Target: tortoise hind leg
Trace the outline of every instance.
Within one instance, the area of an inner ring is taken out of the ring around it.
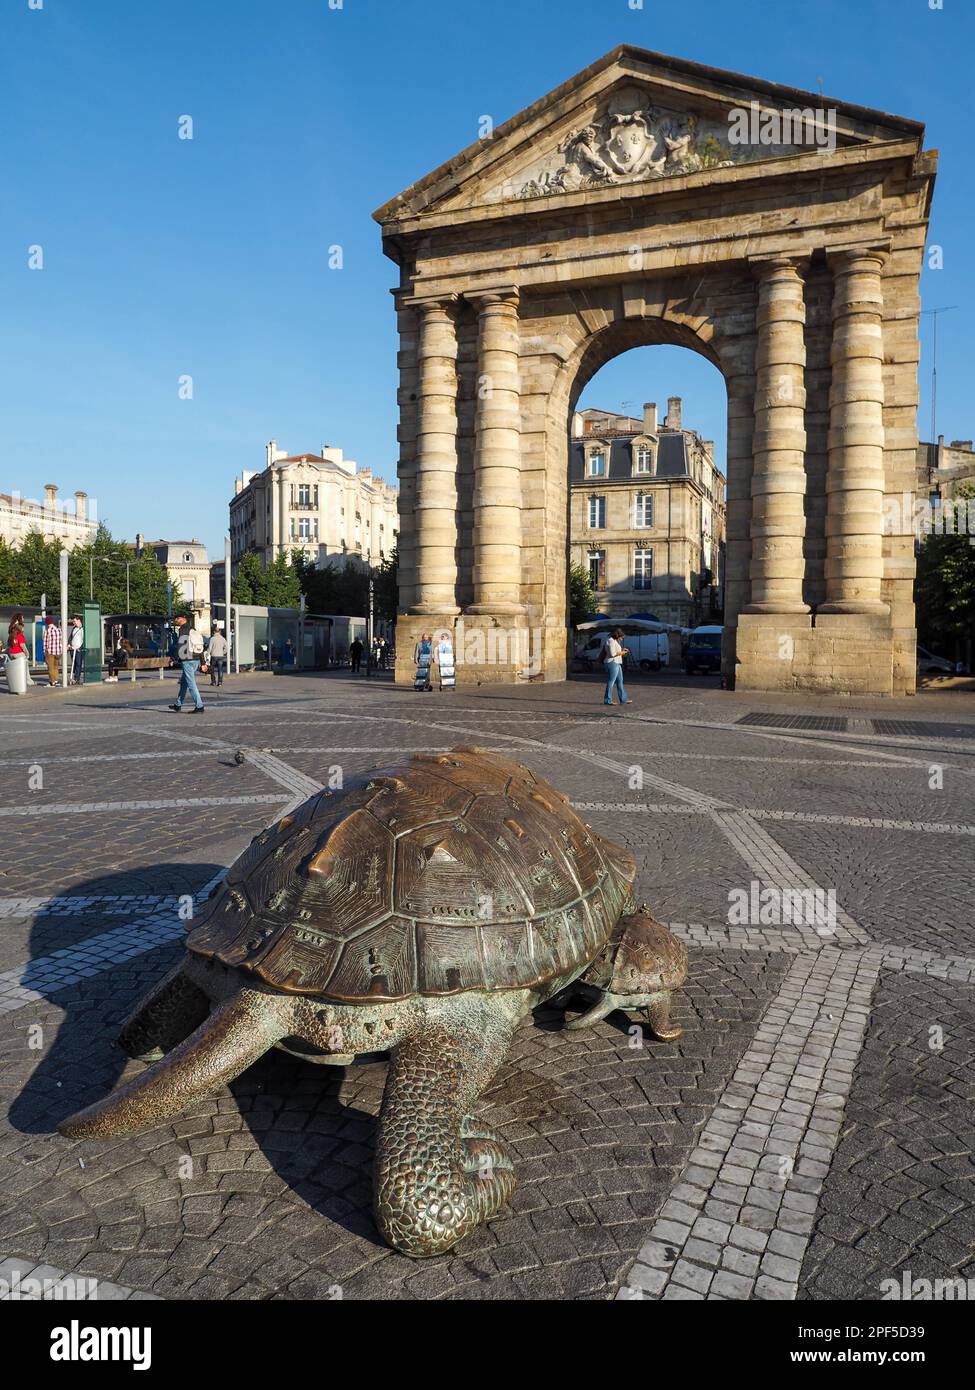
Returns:
[[[375,1210],[379,1230],[390,1245],[415,1259],[440,1254],[496,1213],[512,1194],[515,1184],[512,1161],[501,1139],[471,1115],[478,1095],[500,1066],[511,1040],[511,1021],[488,1006],[473,1019],[429,1017],[394,1050],[381,1110],[375,1171]]]
[[[184,974],[182,960],[140,1002],[122,1026],[116,1042],[134,1060],[157,1061],[183,1041],[205,1020],[210,1011],[210,1002],[206,994]]]

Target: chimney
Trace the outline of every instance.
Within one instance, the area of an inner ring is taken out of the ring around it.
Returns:
[[[57,504],[57,494],[58,490],[57,485],[52,484],[48,484],[44,486],[45,496],[45,507],[54,508]]]
[[[76,516],[80,519],[85,519],[86,515],[87,494],[82,491],[76,491],[74,495],[76,504]]]
[[[654,402],[643,404],[643,425],[644,433],[648,435],[655,435],[657,432],[657,404]]]
[[[675,396],[668,398],[668,411],[665,420],[665,427],[679,431],[682,427],[682,401],[680,397]]]
[[[143,533],[137,533],[135,540],[135,553],[137,558],[140,557],[144,547],[144,537]]]
[[[277,451],[277,439],[273,439],[266,444],[266,466],[270,467],[274,462]]]

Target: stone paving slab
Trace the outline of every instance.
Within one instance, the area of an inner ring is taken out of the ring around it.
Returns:
[[[49,1133],[59,1117],[116,1084],[125,1060],[108,1042],[135,995],[160,975],[175,953],[170,948],[134,959],[126,974],[135,986],[120,999],[118,977],[103,974],[57,996],[65,1015],[46,1001],[7,1020],[9,1081],[21,1095],[10,1114],[14,1128],[0,1138],[0,1166],[15,1173],[0,1207],[0,1248],[170,1297],[211,1290],[211,1296],[318,1296],[338,1284],[346,1297],[454,1297],[602,1297],[621,1280],[654,1211],[660,1206],[785,972],[786,959],[735,953],[696,953],[691,979],[675,1010],[686,1031],[675,1046],[631,1037],[622,1018],[576,1036],[560,1034],[561,1014],[545,1009],[519,1031],[510,1057],[478,1109],[515,1152],[520,1186],[505,1212],[443,1260],[421,1266],[381,1246],[371,1221],[371,1143],[385,1075],[384,1062],[354,1066],[338,1076],[275,1052],[217,1096],[148,1135],[104,1143],[71,1143]],[[29,1027],[40,1021],[46,1048],[31,1050]],[[179,1177],[188,1158],[193,1176]]]
[[[874,1297],[886,1263],[923,1279],[970,1269],[972,1033],[975,914],[966,837],[937,832],[938,823],[975,824],[972,742],[877,737],[869,720],[898,713],[891,702],[801,700],[802,712],[841,710],[851,732],[841,734],[731,727],[743,713],[797,709],[797,701],[723,693],[704,683],[638,681],[631,710],[601,710],[599,678],[562,686],[475,691],[426,700],[377,680],[243,677],[197,721],[161,715],[169,690],[104,688],[46,708],[38,697],[0,705],[0,746],[20,760],[39,749],[88,798],[118,809],[15,817],[18,853],[0,866],[0,975],[13,973],[0,1023],[0,1089],[10,1111],[0,1123],[0,1256],[45,1264],[60,1277],[96,1277],[135,1297],[332,1298],[758,1298]],[[597,829],[630,846],[639,864],[637,892],[692,945],[692,975],[676,1009],[687,1030],[677,1044],[634,1047],[621,1015],[570,1038],[544,1010],[525,1028],[481,1107],[516,1149],[519,1187],[509,1207],[445,1258],[420,1266],[379,1245],[370,1215],[371,1142],[386,1063],[369,1059],[339,1075],[276,1053],[171,1126],[121,1142],[73,1145],[51,1133],[58,1118],[139,1070],[111,1048],[112,1028],[181,950],[169,902],[126,915],[3,909],[4,898],[162,896],[196,891],[238,852],[275,809],[321,782],[335,762],[354,773],[393,760],[401,750],[444,748],[461,741],[503,747],[564,789]],[[729,922],[729,894],[754,879],[769,887],[807,883],[837,891],[839,932],[832,935],[786,925]],[[243,786],[275,803],[132,810],[145,792],[200,766],[207,796],[206,768],[222,764],[220,794]],[[925,759],[937,743],[949,790],[940,802],[927,785]],[[862,1201],[868,1225],[845,1233],[836,1222]],[[975,722],[975,698],[952,700],[951,719]],[[944,1028],[944,1050],[917,1060],[933,1026]],[[908,714],[943,718],[923,695]],[[57,763],[105,748],[104,762]],[[229,766],[238,746],[259,756]]]
[[[975,987],[884,973],[878,985],[863,1050],[857,1063],[839,1142],[823,1188],[799,1283],[804,1298],[882,1298],[882,1281],[893,1279],[900,1289],[916,1280],[974,1279],[975,1271],[975,1079],[970,1063],[975,1047]]]

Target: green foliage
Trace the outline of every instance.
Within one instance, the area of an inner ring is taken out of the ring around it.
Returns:
[[[335,614],[366,617],[368,613],[368,572],[347,558],[342,566],[329,566],[319,569],[313,565],[302,561],[299,570],[302,590],[305,594],[307,610],[312,613]]]
[[[391,623],[395,623],[398,610],[398,549],[395,545],[391,555],[383,560],[375,576],[374,593],[374,613],[377,618],[384,619]]]
[[[970,642],[975,634],[975,549],[968,534],[931,534],[923,540],[918,550],[915,595],[919,633],[922,645],[955,651],[960,643]],[[955,502],[975,500],[975,483],[964,483],[956,489]]]
[[[574,625],[596,611],[596,600],[588,568],[580,564],[572,565],[569,572],[570,593],[569,610],[570,625]]]
[[[232,603],[246,605],[260,605],[264,600],[257,595],[264,592],[264,572],[258,557],[253,551],[246,551],[239,562],[237,572],[232,581]]]
[[[70,612],[80,612],[83,603],[92,599],[100,604],[104,614],[130,612],[163,615],[167,612],[166,573],[153,550],[147,548],[137,559],[132,548],[123,542],[114,540],[107,528],[101,524],[93,541],[70,551],[68,566],[68,604]],[[48,608],[60,610],[60,564],[61,542],[45,540],[39,533],[33,532],[26,535],[19,546],[12,547],[0,544],[0,603],[35,609],[39,607],[42,595],[46,595]],[[174,586],[174,612],[182,602],[178,584]],[[129,600],[126,596],[126,565],[129,573]]]
[[[242,557],[232,584],[232,602],[237,604],[272,607],[299,608],[301,589],[300,576],[305,563],[302,553],[296,550],[290,556],[282,555],[277,557],[265,572],[256,553],[248,550]]]

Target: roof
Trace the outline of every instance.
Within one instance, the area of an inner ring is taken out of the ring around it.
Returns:
[[[923,123],[831,97],[628,44],[620,45],[494,129],[491,140],[479,139],[395,196],[371,214],[376,221],[384,224],[405,215],[421,213],[429,204],[441,201],[473,171],[483,172],[491,165],[517,153],[507,141],[535,122],[537,135],[546,116],[583,89],[587,89],[599,75],[619,64],[634,76],[659,80],[666,74],[674,75],[680,88],[682,78],[727,88],[726,96],[733,105],[743,92],[769,98],[783,109],[796,106],[833,109],[853,126],[880,128],[885,138],[912,138],[920,144],[924,131]],[[611,73],[606,80],[607,88],[612,81]]]
[[[593,478],[585,473],[585,446],[593,441],[591,436],[589,440],[572,440],[570,454],[570,485],[619,479],[632,482],[634,478],[632,467],[633,458],[630,438],[611,438],[606,447],[608,454],[606,473]],[[659,434],[656,472],[652,475],[637,475],[639,480],[648,481],[664,478],[679,478],[689,476],[686,438],[682,431],[663,432]]]

